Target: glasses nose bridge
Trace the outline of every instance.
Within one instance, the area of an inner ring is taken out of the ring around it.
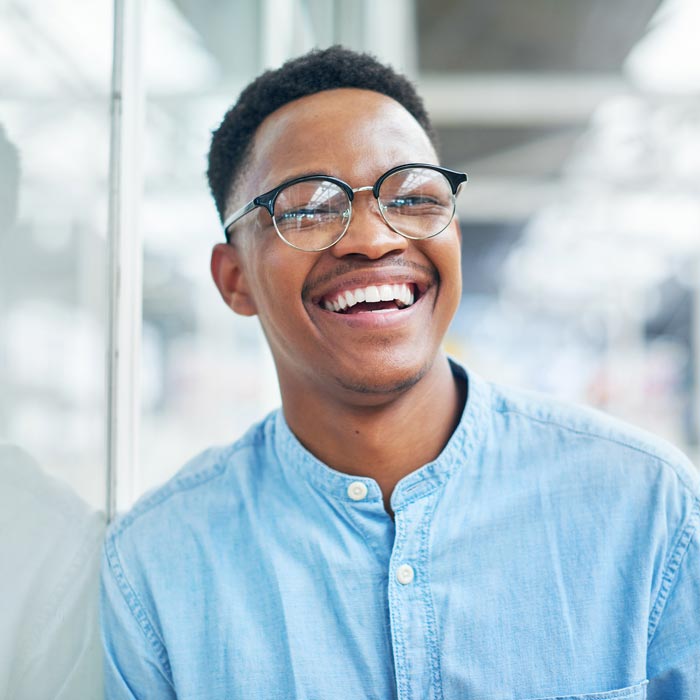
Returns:
[[[372,257],[377,257],[387,251],[405,245],[405,237],[387,223],[379,198],[375,194],[375,186],[369,185],[349,189],[352,193],[350,208],[351,215],[344,232],[340,239],[332,246],[337,254],[358,253]],[[356,207],[356,201],[353,195],[363,192],[371,192],[373,196],[370,200],[366,209],[359,214],[361,207]],[[381,234],[375,224],[371,226],[358,224],[357,215],[361,218],[368,217],[372,219],[376,218],[377,222],[381,222]],[[373,198],[376,202],[376,208],[370,203]]]
[[[350,188],[353,194],[353,196],[351,199],[352,204],[354,205],[354,195],[358,193],[367,192],[372,192],[374,196],[374,186],[370,185],[354,188]],[[378,197],[374,197],[377,199],[377,204],[379,205]],[[382,206],[379,206],[380,211]]]

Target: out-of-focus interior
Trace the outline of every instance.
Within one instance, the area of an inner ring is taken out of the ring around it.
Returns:
[[[111,94],[113,13],[109,2],[10,0],[0,5],[0,228],[0,438],[25,447],[47,471],[63,478],[87,502],[100,509],[107,500],[108,377],[108,213],[114,197],[130,198],[135,215],[131,232],[143,241],[143,308],[131,311],[143,323],[136,360],[141,377],[122,389],[139,398],[137,455],[118,505],[125,509],[147,489],[167,479],[193,454],[212,444],[230,442],[279,401],[274,369],[256,320],[237,317],[222,303],[209,276],[209,251],[223,236],[204,178],[210,134],[243,86],[262,70],[315,47],[338,43],[374,53],[415,80],[438,129],[443,164],[470,174],[457,206],[463,235],[464,297],[447,339],[447,350],[483,376],[596,406],[668,438],[697,459],[700,439],[700,47],[695,36],[700,10],[696,0],[538,0],[492,3],[485,0],[275,0],[253,1],[149,0],[140,10],[138,70],[144,87],[142,149],[132,163],[134,188],[110,191],[109,160],[114,98]]]

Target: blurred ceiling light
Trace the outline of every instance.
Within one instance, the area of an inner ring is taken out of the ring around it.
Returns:
[[[199,94],[216,85],[220,78],[218,65],[197,33],[170,0],[149,0],[144,9],[143,44],[143,57],[146,86],[149,97],[156,96],[180,95],[194,91]]]
[[[20,2],[3,3],[0,9],[0,91],[4,98],[50,97],[74,95],[107,94],[111,73],[111,49],[106,52],[105,47],[112,45],[112,3],[69,0],[58,0],[48,3],[37,0],[24,0]]]
[[[4,98],[64,98],[108,94],[112,67],[112,3],[86,0],[58,0],[48,3],[37,0],[23,0],[19,2],[3,3],[0,7],[0,91]],[[149,92],[160,95],[176,95],[193,91],[200,92],[215,84],[219,76],[218,66],[191,25],[185,20],[170,0],[150,0],[144,5],[142,34],[144,75]]]
[[[698,33],[700,26],[700,2],[696,0],[665,0],[650,23],[649,32],[630,53],[625,65],[626,72],[635,83],[647,90],[665,93],[700,93],[700,42],[698,42]]]

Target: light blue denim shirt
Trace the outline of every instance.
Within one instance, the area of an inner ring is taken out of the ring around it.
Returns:
[[[336,472],[314,458],[292,434],[281,412],[273,413],[232,446],[208,450],[111,526],[105,545],[102,606],[107,700],[131,698],[201,700],[400,698],[404,700],[640,699],[697,700],[700,696],[700,487],[696,469],[679,453],[661,441],[588,410],[561,405],[537,396],[496,387],[469,373],[468,400],[460,423],[438,459],[401,480],[391,498],[395,522],[386,514],[377,482]]]

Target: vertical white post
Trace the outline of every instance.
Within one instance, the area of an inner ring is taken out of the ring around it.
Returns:
[[[107,414],[107,514],[111,519],[117,511],[129,506],[137,491],[140,415],[140,355],[142,308],[142,246],[139,216],[142,177],[141,170],[141,146],[143,137],[145,96],[141,79],[141,35],[143,4],[140,0],[114,0],[114,41],[111,97],[111,132],[109,180],[108,269]]]
[[[417,77],[418,68],[417,61],[417,36],[415,16],[416,12],[415,0],[364,0],[364,48],[399,71],[413,78]]]
[[[693,374],[694,380],[692,390],[693,413],[695,421],[694,429],[696,437],[700,442],[700,252],[696,257],[694,269],[694,282],[692,302],[692,320],[691,351],[693,354]],[[700,469],[700,444],[695,445],[696,453],[694,456],[696,460],[696,464]]]
[[[266,69],[279,67],[288,57],[291,43],[291,36],[293,20],[293,9],[292,0],[263,0],[261,11],[262,30],[261,34],[262,44],[262,57],[263,67]]]
[[[293,57],[309,51],[317,43],[309,12],[315,11],[300,0],[263,0],[261,7],[262,64],[264,69],[274,69],[280,67],[284,62]]]

